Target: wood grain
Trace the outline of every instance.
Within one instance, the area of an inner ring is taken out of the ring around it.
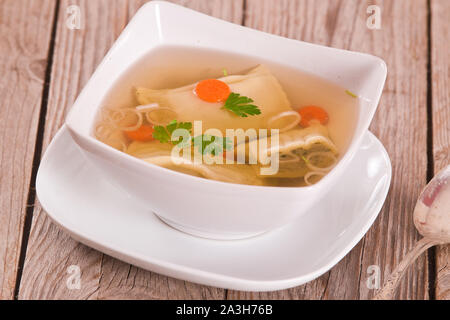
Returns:
[[[250,27],[292,38],[330,46],[374,54],[384,59],[388,66],[388,78],[380,105],[370,130],[384,143],[391,158],[393,169],[391,189],[383,209],[374,225],[363,239],[337,266],[317,280],[293,289],[267,293],[251,293],[228,291],[228,298],[301,299],[368,299],[374,295],[374,291],[366,287],[367,269],[371,264],[380,266],[384,280],[419,237],[413,225],[412,213],[418,193],[426,183],[427,152],[426,147],[426,126],[423,121],[427,118],[427,4],[425,0],[417,1],[402,0],[368,1],[351,0],[319,1],[306,0],[294,1],[247,0],[245,24]],[[428,287],[427,260],[424,255],[409,271],[402,283],[397,295],[398,299],[428,299]],[[379,5],[382,11],[382,26],[380,30],[371,30],[366,27],[367,7],[374,4]]]
[[[225,297],[225,291],[221,289],[211,288],[174,279],[143,270],[119,261],[87,247],[73,240],[52,223],[40,206],[36,203],[19,294],[19,299],[185,299],[190,298],[201,299],[214,298],[219,299]],[[45,148],[62,124],[66,114],[79,92],[114,41],[118,36],[130,18],[145,1],[109,0],[89,1],[85,0],[71,1],[63,0],[60,7],[54,57],[54,63],[50,86],[50,95],[45,127],[44,144]],[[240,23],[242,16],[242,1],[219,1],[178,1],[191,8],[235,22]],[[66,7],[74,4],[79,5],[82,13],[83,30],[71,30],[66,27]],[[81,273],[81,290],[68,290],[66,284],[68,277],[67,268],[72,265],[80,266]]]
[[[0,130],[0,300],[13,299],[15,284],[17,274],[21,243],[32,169],[38,123],[44,84],[54,11],[55,1],[51,0],[35,1],[23,1],[5,0],[0,2],[0,116],[1,125]]]
[[[51,79],[49,101],[46,118],[43,146],[44,150],[62,124],[67,111],[99,62],[127,22],[127,7],[125,1],[103,1],[62,1],[60,5]],[[75,299],[85,299],[93,295],[97,291],[101,268],[102,254],[96,251],[84,246],[73,240],[52,223],[37,202],[33,215],[32,227],[30,235],[19,293],[19,299],[56,299],[60,298]],[[74,4],[79,5],[81,9],[83,30],[72,30],[66,27],[66,11],[68,6]],[[66,280],[69,276],[66,269],[72,265],[76,265],[80,267],[82,274],[82,290],[68,290],[66,286]]]
[[[450,39],[449,23],[448,20],[450,16],[450,2],[446,0],[431,0],[431,76],[432,100],[433,146],[434,169],[435,173],[450,163],[450,80],[450,49],[449,45]],[[436,249],[436,299],[450,300],[450,245],[441,246]]]
[[[382,57],[387,62],[389,74],[382,100],[371,129],[385,145],[393,165],[393,176],[390,194],[378,219],[363,240],[333,269],[318,279],[302,286],[288,290],[266,293],[228,291],[194,284],[170,278],[140,269],[110,257],[76,242],[52,223],[36,203],[19,294],[20,299],[206,299],[214,298],[289,299],[370,299],[375,292],[366,288],[367,267],[378,264],[386,277],[419,237],[413,226],[411,213],[420,189],[426,184],[427,154],[427,128],[424,122],[427,117],[427,0],[391,0],[378,1],[342,0],[322,1],[306,0],[245,0],[245,13],[243,0],[177,0],[180,4],[239,24],[288,37],[331,46],[370,53]],[[146,1],[138,0],[61,0],[47,114],[43,142],[45,148],[63,122],[65,114],[101,59],[134,13]],[[449,123],[447,23],[448,0],[431,0],[433,37],[446,41],[433,40],[433,147],[436,169],[448,162]],[[12,156],[3,154],[0,181],[0,220],[8,209],[6,224],[20,224],[17,212],[22,212],[26,199],[23,193],[30,181],[11,175],[12,169],[4,170],[3,159],[18,161],[17,168],[31,169],[32,152],[21,160],[28,145],[34,146],[32,131],[36,131],[38,112],[34,107],[28,123],[20,125],[30,133],[5,140],[15,144],[25,137],[30,141]],[[428,299],[428,273],[425,255],[411,269],[402,282],[397,299]],[[448,262],[449,247],[437,250],[437,262],[436,297],[448,300],[450,286]],[[70,30],[65,25],[66,7],[74,3],[82,8],[83,30]],[[366,7],[373,4],[379,5],[383,11],[381,31],[366,29]],[[82,272],[81,290],[68,290],[66,286],[69,265],[78,265]],[[4,247],[0,244],[0,258],[5,247],[10,258],[15,234],[23,229],[18,225],[7,237],[9,243]],[[9,293],[14,286],[14,275],[2,281],[2,270],[0,265],[0,286]],[[31,101],[30,90],[34,85],[24,85],[28,93],[22,101]],[[4,197],[4,172],[10,175],[6,180],[9,186]],[[10,230],[1,219],[0,234]],[[3,38],[0,38],[0,56],[3,60]],[[5,135],[0,126],[0,142],[2,147]],[[22,197],[11,204],[6,201],[18,195]],[[9,114],[1,107],[0,118]],[[49,38],[39,34],[39,38],[49,42]],[[7,10],[0,17],[12,16]],[[21,14],[25,9],[19,7],[15,9]],[[41,16],[43,8],[52,7],[39,5]],[[40,29],[51,24],[40,23]],[[5,95],[12,101],[13,93]]]

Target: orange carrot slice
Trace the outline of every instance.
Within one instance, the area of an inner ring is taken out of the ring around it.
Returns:
[[[148,125],[142,125],[139,129],[132,131],[124,131],[124,132],[128,138],[135,141],[139,141],[144,142],[153,140],[153,134],[154,130],[152,126]]]
[[[307,127],[310,126],[310,121],[315,120],[319,121],[322,125],[328,124],[327,123],[329,119],[328,113],[325,110],[320,107],[316,106],[305,106],[307,107],[303,107],[298,111],[301,117],[300,125],[303,127]]]
[[[213,103],[222,102],[226,101],[231,91],[229,87],[225,82],[215,79],[207,79],[199,82],[195,88],[195,92],[198,97],[204,101]]]

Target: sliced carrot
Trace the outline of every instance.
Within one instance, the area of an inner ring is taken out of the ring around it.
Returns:
[[[144,142],[153,140],[153,134],[154,130],[152,126],[148,125],[142,125],[139,129],[132,131],[124,131],[124,132],[128,138],[135,141],[139,141]]]
[[[322,125],[328,124],[327,123],[329,119],[328,113],[325,110],[320,107],[316,106],[305,106],[307,107],[303,107],[298,111],[301,117],[300,125],[303,127],[307,127],[310,126],[310,121],[315,120],[319,121]]]
[[[195,92],[198,97],[204,101],[213,103],[226,101],[231,91],[229,87],[225,82],[215,79],[207,79],[201,81],[196,85]]]

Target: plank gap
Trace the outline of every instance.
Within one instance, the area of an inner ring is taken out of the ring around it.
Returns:
[[[37,173],[42,154],[45,125],[47,110],[52,69],[58,18],[59,12],[60,0],[56,0],[56,3],[53,16],[52,28],[47,58],[47,64],[45,72],[44,84],[41,102],[35,146],[35,151],[32,164],[32,171],[29,186],[27,201],[22,238],[14,291],[14,300],[18,300],[20,286],[26,255],[29,236],[31,231],[36,194],[36,181]]]
[[[427,52],[427,169],[426,174],[428,183],[433,178],[434,174],[434,164],[433,141],[433,124],[432,101],[433,103],[432,94],[432,34],[431,26],[432,21],[431,4],[431,0],[427,0]],[[430,301],[436,299],[436,259],[436,247],[434,246],[427,250],[428,264],[428,292]]]
[[[246,18],[246,12],[247,4],[247,0],[243,0],[242,3],[242,14],[241,25],[244,26],[245,26]]]

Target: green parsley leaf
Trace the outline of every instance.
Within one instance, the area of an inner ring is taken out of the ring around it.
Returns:
[[[354,98],[358,98],[358,95],[357,95],[349,90],[344,91],[349,95],[353,97]]]
[[[169,134],[167,132],[166,128],[162,126],[154,126],[154,131],[152,135],[155,140],[159,140],[161,143],[165,143],[169,142],[170,138]]]
[[[166,126],[154,126],[153,138],[160,141],[162,143],[171,143],[175,145],[179,145],[178,144],[183,141],[181,136],[177,141],[171,141],[171,137],[173,132],[177,129],[184,129],[191,133],[192,125],[192,123],[188,122],[182,122],[178,123],[177,120],[173,120]]]
[[[232,147],[232,141],[227,137],[223,138],[223,137],[212,136],[203,134],[192,138],[193,143],[195,148],[197,146],[198,151],[204,155],[209,154],[215,156],[217,151],[217,155],[221,154],[225,150],[230,150]]]
[[[304,161],[305,163],[309,163],[309,162],[305,156],[303,154],[301,157]]]
[[[256,106],[250,103],[254,102],[252,99],[245,96],[241,96],[240,94],[231,92],[227,99],[223,108],[232,112],[240,117],[248,117],[248,115],[257,115],[261,114],[261,110]]]

